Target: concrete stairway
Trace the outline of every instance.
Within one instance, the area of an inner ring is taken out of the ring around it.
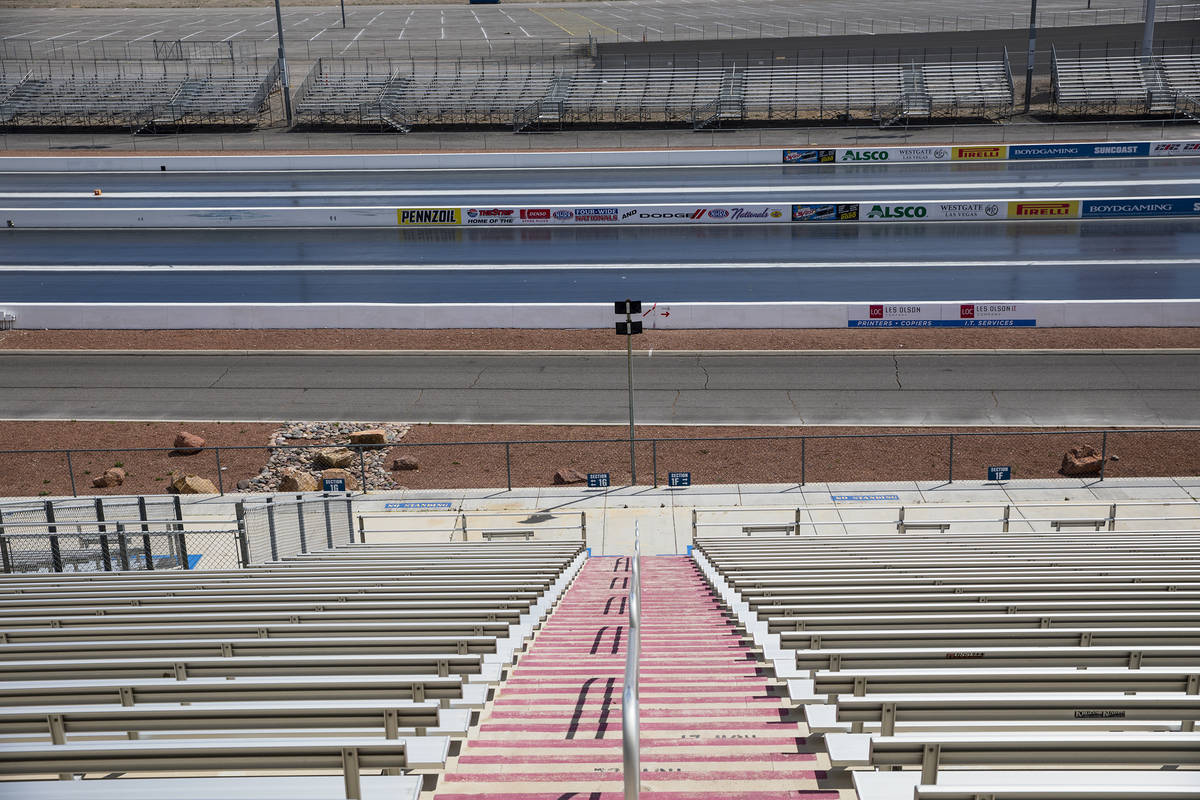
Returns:
[[[766,677],[690,560],[683,556],[642,557],[643,607],[641,679],[642,797],[648,800],[834,800],[839,792],[817,790],[817,778],[828,759],[806,749],[802,726],[790,720],[783,700],[768,693],[773,679]],[[444,777],[436,800],[616,800],[622,796],[621,753],[621,698],[628,616],[625,606],[630,567],[628,558],[591,558],[503,687],[485,719]]]

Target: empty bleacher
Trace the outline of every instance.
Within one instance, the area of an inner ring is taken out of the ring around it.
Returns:
[[[811,733],[824,735],[834,767],[850,770],[860,799],[907,797],[1082,797],[1121,785],[1128,798],[1185,796],[1183,788],[1200,786],[1200,597],[1200,533],[1188,530],[1008,533],[911,530],[897,534],[697,539],[697,562],[785,679],[794,703],[803,707]],[[975,793],[953,794],[963,784]]]
[[[47,60],[30,62],[4,62],[0,68],[0,121],[11,127],[127,127],[137,130],[156,122],[179,124],[248,124],[257,122],[260,114],[265,111],[270,94],[278,89],[278,70],[273,62],[260,67],[253,62],[223,63],[96,61],[80,62]]]
[[[1065,58],[1054,52],[1052,67],[1054,101],[1058,114],[1116,114],[1142,113],[1157,114],[1194,113],[1200,93],[1200,54],[1167,54],[1147,59],[1137,56],[1113,56],[1078,58]]]
[[[33,779],[77,775],[183,773],[196,778],[84,780],[70,784],[70,797],[323,798],[416,797],[424,773],[440,769],[466,733],[473,714],[584,562],[581,542],[484,542],[428,545],[343,545],[237,570],[10,574],[0,578],[0,772],[7,780],[0,790],[24,797],[59,797]]]

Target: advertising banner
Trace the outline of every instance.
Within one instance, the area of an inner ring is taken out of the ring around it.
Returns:
[[[784,149],[783,154],[783,163],[792,164],[813,164],[832,163],[836,162],[837,151],[833,149]]]
[[[620,211],[620,221],[626,224],[662,224],[715,223],[719,224],[740,223],[772,223],[789,221],[787,205],[734,205],[713,207],[705,206],[621,206]]]
[[[1037,327],[1035,308],[1027,303],[997,303],[904,303],[852,304],[847,307],[847,327],[854,328],[973,327]]]
[[[860,204],[860,219],[869,222],[916,221],[931,220],[991,220],[1004,218],[1003,209],[999,201],[987,202],[904,203]]]
[[[1009,145],[1009,158],[1013,160],[1077,158],[1111,158],[1149,156],[1150,144],[1144,143],[1085,143],[1014,145]]]
[[[1008,156],[1008,147],[1004,145],[986,145],[984,146],[962,146],[952,148],[952,160],[959,161],[1005,160]]]
[[[397,221],[400,226],[415,225],[427,226],[432,225],[459,225],[461,221],[461,210],[457,208],[402,208],[397,210]]]
[[[1071,219],[1078,218],[1080,201],[1008,201],[1008,219]]]
[[[1150,144],[1150,155],[1155,156],[1200,156],[1200,141],[1170,141],[1168,142],[1155,142]]]
[[[1150,217],[1175,216],[1200,216],[1200,198],[1164,198],[1162,199],[1122,199],[1081,201],[1081,216],[1085,218]]]
[[[514,208],[467,208],[462,211],[463,225],[514,225],[518,219],[518,210]]]
[[[791,214],[791,221],[796,222],[827,221],[858,221],[860,208],[859,204],[793,204]]]

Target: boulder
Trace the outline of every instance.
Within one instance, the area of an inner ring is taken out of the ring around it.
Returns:
[[[321,473],[322,487],[324,479],[341,479],[345,480],[345,486],[347,491],[357,491],[360,487],[358,476],[356,474],[344,469],[326,469]]]
[[[237,482],[237,488],[241,491],[246,491],[252,489],[252,483],[250,479],[242,479]]]
[[[301,470],[289,468],[282,471],[278,489],[282,492],[312,492],[320,490],[320,485],[315,477],[308,473]]]
[[[572,468],[559,468],[554,474],[553,483],[557,485],[584,482],[587,480],[587,475]]]
[[[351,467],[358,463],[358,455],[350,448],[337,447],[335,448],[324,448],[316,450],[313,455],[313,465],[322,469],[342,469]]]
[[[386,433],[383,429],[369,429],[350,433],[349,440],[351,444],[369,447],[386,447],[388,443]]]
[[[126,476],[126,472],[122,469],[117,467],[107,468],[103,474],[94,478],[91,485],[96,488],[106,488],[122,485]]]
[[[392,461],[391,468],[392,471],[406,471],[419,469],[419,464],[416,458],[409,456],[398,456]]]
[[[1060,473],[1066,476],[1084,476],[1099,475],[1104,465],[1104,459],[1092,446],[1086,444],[1069,449],[1063,456]]]
[[[172,479],[171,488],[178,494],[219,494],[218,488],[213,482],[198,475],[187,475],[180,473],[172,473]]]
[[[186,431],[179,431],[175,437],[173,446],[176,453],[182,455],[191,455],[200,453],[206,445],[205,440],[201,437]]]

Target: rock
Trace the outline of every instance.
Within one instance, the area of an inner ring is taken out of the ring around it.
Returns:
[[[1063,457],[1060,473],[1067,476],[1078,476],[1099,475],[1103,467],[1104,460],[1093,446],[1085,444],[1070,449]]]
[[[172,481],[171,486],[178,494],[218,494],[218,489],[213,482],[198,475],[187,475],[180,473],[172,473]]]
[[[587,475],[572,468],[560,468],[555,473],[553,479],[553,483],[557,485],[584,482],[587,480]]]
[[[344,469],[328,469],[321,472],[322,487],[324,479],[341,479],[345,480],[345,486],[347,491],[356,491],[360,488],[358,477],[353,473]]]
[[[182,455],[191,455],[200,453],[206,445],[205,439],[185,431],[179,431],[175,437],[173,446],[176,453]]]
[[[387,433],[382,429],[369,429],[350,433],[349,440],[351,444],[378,447],[383,447],[387,445]]]
[[[313,455],[313,465],[319,468],[328,469],[347,468],[356,465],[358,461],[358,456],[352,449],[338,447],[340,448],[324,448],[316,450]]]
[[[249,490],[254,483],[249,479],[242,479],[237,482],[237,488],[242,491]]]
[[[279,486],[279,492],[313,492],[320,490],[320,485],[315,477],[308,473],[300,470],[288,468],[281,471]]]
[[[126,472],[122,469],[117,467],[107,468],[103,474],[93,479],[92,486],[96,488],[104,488],[122,485],[126,476]]]
[[[409,456],[399,456],[393,459],[390,469],[393,471],[402,471],[415,470],[419,469],[419,464],[416,458]]]

